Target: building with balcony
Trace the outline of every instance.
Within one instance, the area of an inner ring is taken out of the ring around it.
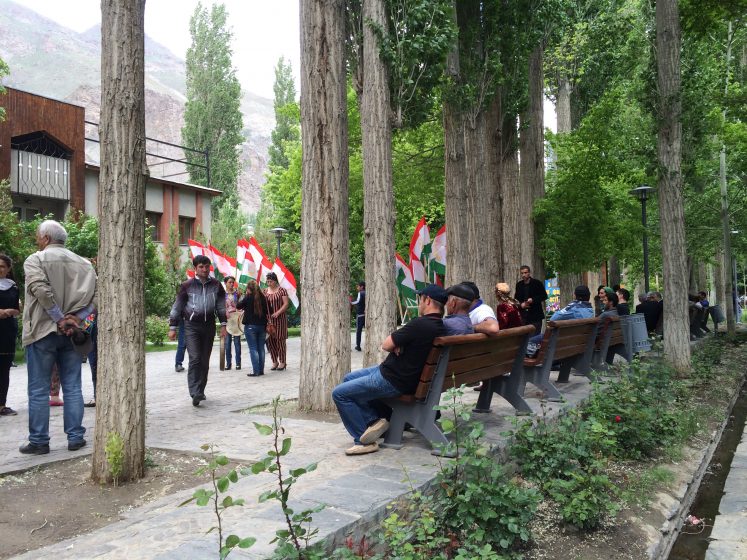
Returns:
[[[6,120],[0,123],[0,179],[9,179],[14,211],[24,220],[30,220],[39,215],[51,215],[62,220],[68,211],[79,210],[94,216],[98,215],[99,168],[98,157],[98,125],[85,121],[85,111],[83,107],[7,87],[7,93],[0,101],[6,112]],[[220,190],[170,179],[176,176],[187,177],[183,147],[150,139],[145,142],[149,169],[146,186],[146,213],[149,223],[154,226],[153,237],[156,242],[165,242],[172,223],[178,228],[180,243],[186,245],[187,239],[197,237],[200,233],[209,239],[211,230],[211,198],[220,195]]]

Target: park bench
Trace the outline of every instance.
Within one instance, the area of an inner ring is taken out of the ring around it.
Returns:
[[[488,388],[502,396],[518,410],[532,411],[520,394],[522,365],[529,337],[535,331],[531,325],[501,331],[497,336],[489,337],[483,334],[462,335],[436,338],[425,364],[415,394],[383,400],[392,410],[389,428],[382,447],[401,448],[405,423],[409,424],[430,441],[434,448],[439,444],[447,444],[448,440],[437,424],[435,407],[439,404],[442,392],[449,388],[479,382],[484,382],[483,393]],[[513,370],[516,374],[509,375]]]
[[[601,325],[591,365],[592,369],[602,371],[608,369],[606,358],[609,349],[613,349],[613,354],[620,354],[629,364],[632,360],[634,355],[640,352],[650,350],[651,346],[645,326],[645,320],[642,314],[634,314],[620,317],[614,316],[606,318]],[[638,323],[638,329],[633,324],[634,322]]]
[[[590,370],[593,350],[596,339],[598,320],[594,318],[559,321],[548,321],[542,341],[540,350],[536,357],[531,358],[527,357],[523,362],[523,370],[521,395],[527,382],[532,383],[543,391],[548,400],[558,402],[562,401],[563,397],[557,389],[550,381],[550,372],[553,368],[553,364],[560,364],[559,382],[567,382],[571,368],[575,368],[579,371],[586,373]]]

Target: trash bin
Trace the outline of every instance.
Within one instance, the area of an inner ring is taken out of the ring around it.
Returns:
[[[629,347],[631,354],[635,354],[643,351],[647,351],[651,350],[651,344],[646,327],[645,318],[643,314],[638,313],[620,317],[623,322],[623,331],[626,335],[626,341]]]
[[[721,323],[726,321],[725,315],[720,305],[717,304],[710,307],[709,309],[712,319],[715,324]]]

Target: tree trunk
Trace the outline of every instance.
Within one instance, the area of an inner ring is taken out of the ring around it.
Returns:
[[[532,52],[529,59],[529,103],[528,110],[521,115],[520,152],[520,191],[525,202],[522,206],[522,263],[531,266],[534,278],[545,279],[544,261],[540,258],[538,248],[538,238],[533,218],[534,202],[545,195],[544,174],[544,134],[543,111],[544,89],[543,58],[543,47],[539,44]]]
[[[664,292],[664,357],[680,372],[690,371],[689,317],[688,319],[686,243],[681,178],[681,115],[680,82],[680,52],[681,44],[679,14],[677,0],[658,0],[656,4],[656,38],[657,82],[659,94],[658,143],[659,176],[658,181]]]
[[[621,273],[620,269],[619,260],[614,256],[610,256],[608,262],[608,272],[607,285],[611,287],[621,283]]]
[[[386,65],[379,55],[379,42],[374,26],[383,29],[388,28],[384,0],[363,0],[363,87],[361,105],[362,150],[363,156],[365,263],[366,277],[366,332],[363,360],[364,367],[379,363],[384,360],[385,354],[381,349],[381,343],[395,328],[396,293],[393,289],[395,254],[394,225],[395,219],[393,194],[389,79]]]
[[[466,174],[468,239],[466,246],[468,257],[470,278],[479,288],[484,301],[491,307],[495,306],[494,286],[496,281],[495,273],[498,263],[495,240],[496,222],[495,217],[492,213],[496,207],[495,200],[496,189],[492,186],[489,176],[487,160],[486,131],[486,116],[485,111],[473,108],[465,120],[464,129],[464,139]]]
[[[344,295],[349,289],[348,143],[345,56],[345,4],[343,0],[301,0],[301,90],[302,170],[302,234],[301,283],[304,308],[302,313],[301,368],[299,391],[299,407],[304,410],[329,411],[334,409],[331,392],[350,368],[350,342],[349,305]]]
[[[98,337],[98,371],[96,419],[92,465],[92,478],[99,483],[112,480],[105,449],[108,440],[114,433],[122,439],[124,453],[119,478],[125,480],[140,479],[144,473],[145,443],[145,353],[144,277],[141,272],[145,262],[145,127],[144,82],[144,1],[102,0],[101,109],[100,121],[101,159],[99,202],[100,231],[98,261],[99,283],[106,288],[99,291]]]
[[[570,97],[572,89],[569,80],[564,76],[560,76],[558,83],[558,94],[556,106],[557,126],[557,134],[572,132],[571,101]],[[560,306],[564,305],[572,300],[575,287],[582,283],[582,277],[580,273],[575,273],[571,274],[558,274],[558,285],[560,301]]]
[[[524,226],[529,217],[528,209],[531,196],[519,190],[519,170],[517,144],[516,116],[504,114],[502,119],[501,138],[499,149],[500,165],[499,190],[501,198],[501,227],[500,238],[502,242],[502,279],[506,278],[510,286],[514,284],[513,280],[518,280],[520,267],[525,264],[532,264],[522,261],[523,249],[526,242]]]
[[[569,80],[564,76],[559,77],[558,94],[556,106],[557,128],[557,133],[564,133],[571,132],[572,128],[571,103],[571,93],[572,89]]]
[[[445,167],[445,206],[447,245],[447,257],[446,286],[470,279],[467,251],[458,250],[468,238],[467,213],[466,174],[464,144],[464,121],[458,103],[445,97],[443,112]],[[459,83],[459,55],[458,40],[447,56],[446,73],[454,83]],[[456,8],[454,4],[453,11],[456,20]]]
[[[493,269],[493,284],[503,281],[507,277],[504,262],[505,249],[504,244],[504,232],[507,227],[503,210],[506,203],[503,199],[502,186],[504,171],[503,150],[502,145],[503,129],[502,97],[499,89],[486,112],[486,127],[484,144],[486,148],[486,156],[487,170],[491,196],[493,201],[490,206],[485,206],[482,211],[491,214],[490,219],[494,221],[493,228],[493,240],[495,255],[495,265]],[[509,274],[512,279],[514,274],[509,270]],[[515,236],[516,232],[512,231],[511,236]]]

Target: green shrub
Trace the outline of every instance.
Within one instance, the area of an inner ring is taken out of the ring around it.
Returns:
[[[673,370],[661,363],[643,363],[636,360],[631,364],[630,375],[623,377],[619,382],[605,386],[596,385],[585,407],[583,412],[613,431],[617,442],[612,456],[625,459],[637,459],[654,456],[657,451],[677,438],[679,421],[677,410],[677,403],[679,388],[674,378]]]
[[[592,529],[598,527],[603,519],[607,516],[615,516],[621,507],[612,498],[616,496],[615,487],[603,471],[600,463],[588,470],[578,470],[570,473],[569,479],[555,478],[546,484],[547,492],[560,507],[562,519],[567,523],[583,529]]]
[[[163,346],[168,335],[169,327],[168,319],[154,315],[146,317],[145,325],[146,331],[146,339],[157,346]]]

